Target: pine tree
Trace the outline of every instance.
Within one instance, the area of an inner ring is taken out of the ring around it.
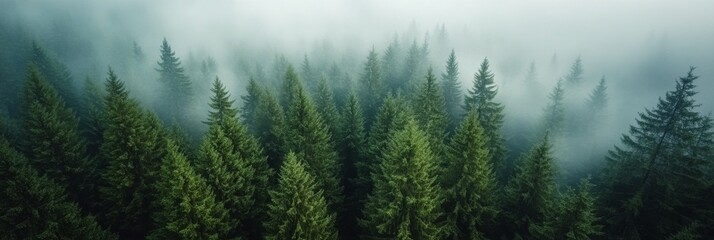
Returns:
[[[241,117],[243,121],[246,125],[251,133],[257,134],[257,124],[258,126],[257,117],[257,113],[259,105],[259,102],[262,96],[263,91],[256,81],[254,77],[251,77],[248,84],[246,88],[247,95],[241,97],[243,101],[243,106],[241,109]]]
[[[605,117],[605,112],[608,103],[607,88],[605,77],[603,76],[598,84],[595,89],[594,88],[586,101],[587,117],[588,122],[592,127],[596,127],[599,124],[601,124]]]
[[[389,95],[377,114],[375,122],[369,133],[366,157],[360,162],[356,163],[357,173],[358,179],[356,183],[355,198],[362,200],[366,199],[367,195],[372,192],[373,187],[372,174],[377,168],[381,161],[383,152],[385,151],[390,138],[394,133],[403,129],[407,122],[410,116],[409,107],[405,102],[403,98],[399,95],[395,97]]]
[[[177,57],[165,38],[164,38],[160,49],[161,55],[158,64],[159,68],[157,70],[160,75],[159,81],[163,86],[163,93],[167,103],[165,111],[167,111],[166,116],[181,121],[186,117],[184,111],[185,105],[189,103],[192,95],[192,88],[191,83],[181,66],[180,59]]]
[[[319,82],[319,75],[318,73],[311,64],[306,54],[304,57],[303,63],[301,67],[301,77],[305,82],[305,84],[310,93],[314,93],[318,86]]]
[[[157,228],[151,232],[148,239],[223,239],[229,227],[228,221],[228,212],[222,203],[216,200],[212,191],[204,179],[193,170],[185,156],[178,149],[177,143],[169,142],[167,146],[167,153],[163,160],[157,186],[158,193],[157,200],[160,210],[154,214],[154,218]]]
[[[471,111],[458,128],[447,150],[446,172],[442,174],[446,197],[445,203],[447,216],[450,224],[450,235],[457,239],[483,239],[488,226],[490,226],[498,211],[496,207],[496,180],[492,165],[490,161],[484,131],[479,124],[478,117],[475,112]]]
[[[287,145],[289,150],[295,152],[297,156],[305,161],[309,173],[316,177],[320,190],[324,191],[325,197],[331,210],[337,210],[342,202],[342,188],[339,183],[339,175],[340,167],[338,163],[337,154],[334,148],[334,143],[331,141],[328,128],[318,113],[313,104],[300,87],[295,93],[295,98],[290,107],[287,117],[287,133],[286,137]]]
[[[155,190],[154,186],[164,153],[163,128],[155,116],[142,110],[134,99],[130,99],[122,83],[110,68],[106,82],[105,115],[107,120],[103,143],[100,150],[100,155],[107,164],[106,171],[102,174],[103,185],[100,191],[105,211],[104,217],[106,222],[123,238],[137,238],[144,237],[153,227],[151,215],[154,209]]]
[[[366,139],[364,125],[364,120],[357,96],[352,92],[348,98],[346,106],[342,111],[341,121],[339,125],[340,132],[338,140],[338,147],[341,158],[341,168],[342,184],[344,187],[343,195],[346,196],[344,207],[345,213],[340,222],[342,238],[345,239],[356,238],[358,235],[358,229],[354,227],[357,223],[356,220],[360,213],[360,206],[361,196],[356,193],[356,186],[358,183],[358,174],[357,165],[364,161],[366,147]]]
[[[595,238],[602,235],[601,228],[603,227],[596,224],[597,218],[595,215],[595,203],[596,199],[590,194],[591,185],[587,179],[581,181],[577,191],[570,189],[563,198],[555,214],[556,218],[545,224],[546,226],[537,230],[546,230],[538,233],[540,238],[548,238],[554,236],[562,236],[563,239],[588,239]]]
[[[564,129],[565,114],[564,99],[564,94],[563,81],[560,79],[549,95],[550,102],[544,110],[544,115],[542,124],[541,135],[547,132],[555,136],[559,136],[563,133]]]
[[[287,128],[284,113],[276,98],[268,91],[264,90],[258,102],[258,107],[256,111],[256,134],[261,144],[266,151],[269,166],[276,170],[280,168],[281,162],[286,152],[286,147],[285,137]]]
[[[41,174],[45,174],[52,180],[66,188],[70,199],[77,202],[86,210],[90,208],[96,198],[96,181],[98,177],[95,173],[96,165],[86,156],[86,145],[80,135],[78,128],[78,120],[71,109],[67,108],[64,102],[54,89],[43,79],[34,67],[30,67],[27,78],[25,93],[25,113],[23,124],[24,146],[26,150],[26,154],[32,164]]]
[[[339,109],[345,106],[346,100],[353,88],[351,80],[348,74],[343,72],[336,63],[333,63],[328,72],[328,79],[333,82],[332,86],[334,90],[335,99],[335,103]]]
[[[209,115],[208,119],[203,123],[210,125],[217,124],[221,124],[225,122],[227,118],[235,119],[238,111],[232,107],[234,100],[231,100],[230,94],[217,76],[212,85],[211,92],[214,94],[211,96],[209,105],[213,111],[209,111]]]
[[[80,107],[76,92],[74,89],[73,80],[68,68],[35,42],[32,42],[30,51],[29,62],[34,66],[35,66],[39,74],[44,77],[49,84],[56,90],[58,94],[66,103],[69,108],[78,109]]]
[[[415,40],[411,46],[407,53],[402,70],[401,82],[399,89],[408,94],[412,93],[416,87],[416,83],[422,74],[421,68],[422,68],[421,56],[422,52]]]
[[[401,48],[397,36],[395,36],[393,40],[389,45],[385,51],[382,58],[382,64],[381,69],[384,73],[384,80],[386,88],[392,93],[396,93],[400,88],[402,83],[402,79],[400,77],[400,70],[401,64],[400,60],[401,56]]]
[[[294,69],[292,65],[288,65],[287,69],[285,72],[282,84],[282,91],[280,97],[280,103],[285,112],[293,103],[296,97],[297,91],[304,91],[301,81]]]
[[[317,87],[317,91],[315,97],[315,101],[317,110],[320,115],[324,120],[330,131],[331,139],[336,143],[338,133],[339,131],[340,117],[335,104],[332,91],[328,86],[325,77],[323,76],[318,83]]]
[[[506,152],[505,145],[505,141],[502,136],[501,132],[504,116],[503,112],[504,106],[500,103],[496,102],[495,99],[498,90],[494,82],[494,74],[489,70],[490,66],[487,57],[481,64],[478,72],[474,74],[473,86],[465,98],[463,108],[465,112],[474,111],[478,114],[480,124],[483,128],[487,139],[487,144],[491,157],[491,162],[496,170],[498,178],[504,183],[508,176],[504,176],[507,171],[508,164],[504,162]]]
[[[584,72],[581,59],[582,58],[578,57],[576,59],[571,66],[568,75],[566,75],[565,80],[568,84],[575,85],[579,85],[582,81],[582,76]]]
[[[675,90],[666,93],[664,99],[660,98],[655,109],[646,109],[644,113],[640,113],[636,125],[630,127],[629,133],[622,136],[622,147],[617,146],[612,150],[607,158],[609,162],[604,174],[604,191],[601,199],[606,213],[608,225],[607,233],[613,236],[635,239],[657,239],[679,230],[690,224],[694,220],[704,220],[706,215],[700,211],[706,203],[701,200],[711,188],[711,182],[705,173],[713,167],[711,160],[714,155],[714,141],[711,126],[711,119],[696,112],[698,105],[693,98],[696,95],[694,81],[698,78],[691,68],[687,75],[677,81]]]
[[[80,129],[82,129],[82,133],[87,141],[87,154],[91,157],[98,157],[100,146],[102,145],[103,135],[105,128],[105,120],[103,115],[104,105],[104,100],[105,93],[98,83],[87,77],[85,81],[84,101],[83,105],[85,106],[83,113],[85,113],[80,118]],[[99,164],[98,168],[101,169],[101,164]]]
[[[555,167],[548,135],[546,134],[542,142],[534,146],[518,167],[515,177],[511,180],[505,190],[504,203],[504,220],[507,227],[503,232],[508,233],[512,233],[525,239],[529,238],[531,229],[544,223],[547,215],[553,208],[553,202],[555,186]]]
[[[337,239],[337,233],[335,229],[335,218],[334,214],[329,212],[327,204],[319,183],[309,172],[304,164],[297,157],[294,153],[290,152],[286,157],[285,161],[281,169],[277,187],[274,191],[270,191],[271,201],[268,207],[268,216],[269,220],[264,224],[267,231],[266,239],[294,239],[298,240],[321,239]]]
[[[427,134],[432,151],[437,158],[441,158],[445,147],[444,142],[446,137],[447,119],[444,103],[443,95],[431,68],[427,72],[426,78],[419,88],[414,104],[415,104],[414,109],[419,109],[416,113],[416,118],[419,123]]]
[[[448,118],[448,131],[453,132],[460,119],[463,112],[459,105],[462,101],[461,88],[459,80],[459,68],[453,48],[446,63],[444,74],[442,72],[442,84],[445,107]]]
[[[63,187],[57,184],[32,168],[24,157],[13,149],[5,139],[0,136],[0,180],[0,220],[0,230],[3,234],[2,238],[9,239],[117,239],[111,233],[102,229],[93,217],[83,215],[79,207],[68,198]]]
[[[358,92],[364,113],[365,118],[368,126],[371,126],[371,122],[373,121],[379,106],[381,106],[383,97],[383,83],[382,75],[378,60],[377,54],[373,48],[369,54],[362,73]]]
[[[365,218],[361,220],[361,224],[367,231],[370,237],[379,238],[402,239],[440,239],[442,235],[442,227],[436,222],[440,215],[443,193],[436,181],[436,161],[430,150],[426,134],[418,129],[417,123],[413,120],[409,120],[403,130],[396,132],[390,140],[383,159],[373,177],[375,186],[374,191],[367,200],[364,211]]]

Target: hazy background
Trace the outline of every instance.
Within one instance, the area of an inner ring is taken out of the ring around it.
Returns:
[[[567,73],[572,62],[580,55],[585,70],[582,90],[567,93],[568,106],[580,106],[602,75],[607,78],[609,98],[608,118],[598,139],[600,153],[618,143],[618,137],[633,123],[637,113],[655,105],[658,97],[674,87],[675,79],[686,74],[689,66],[697,66],[700,110],[706,114],[714,110],[713,82],[714,74],[714,1],[697,0],[679,1],[564,1],[518,1],[514,0],[484,1],[320,1],[316,0],[298,1],[167,1],[117,1],[66,0],[60,1],[0,0],[0,20],[4,27],[19,27],[30,37],[51,51],[70,68],[76,82],[87,76],[99,80],[104,79],[107,66],[113,66],[129,85],[133,95],[147,102],[155,101],[158,73],[149,70],[156,68],[161,40],[165,37],[184,63],[214,58],[218,68],[216,74],[229,86],[235,97],[242,95],[251,70],[258,63],[268,70],[276,57],[281,53],[294,65],[300,65],[305,55],[317,65],[337,63],[351,68],[344,69],[354,80],[358,78],[368,52],[373,46],[380,55],[395,36],[402,44],[403,51],[413,41],[430,43],[430,61],[437,72],[441,72],[450,50],[455,49],[459,64],[463,90],[470,88],[473,75],[482,59],[488,57],[500,88],[498,99],[505,104],[507,138],[514,137],[514,126],[535,125],[547,101],[547,95],[558,79]],[[581,144],[584,139],[562,139],[558,152],[560,161],[566,163],[584,149],[595,147]],[[130,73],[126,61],[132,54],[134,41],[144,51],[147,71]],[[536,65],[537,88],[525,88],[522,82],[532,61]],[[208,99],[207,90],[198,95],[200,105]],[[436,34],[442,26],[447,35]]]

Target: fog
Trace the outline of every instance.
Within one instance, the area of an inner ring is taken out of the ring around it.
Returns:
[[[449,53],[453,48],[459,61],[461,86],[464,92],[472,86],[473,75],[484,58],[489,58],[499,90],[498,98],[505,106],[506,124],[503,131],[509,141],[518,137],[520,129],[536,127],[548,100],[547,95],[559,79],[567,74],[573,61],[580,56],[584,69],[582,87],[566,90],[567,109],[579,108],[603,75],[607,79],[609,101],[606,120],[596,136],[576,136],[557,140],[559,161],[569,165],[582,150],[594,151],[596,156],[610,148],[635,120],[637,113],[655,106],[658,98],[673,88],[677,77],[685,75],[690,66],[697,67],[700,110],[706,114],[714,109],[714,81],[714,19],[711,15],[714,2],[703,0],[675,1],[518,1],[514,0],[498,1],[355,1],[274,1],[142,1],[138,0],[114,1],[66,0],[62,1],[4,0],[0,9],[1,26],[10,29],[17,28],[52,52],[69,67],[79,89],[85,75],[98,81],[104,79],[107,66],[112,66],[128,84],[133,96],[150,105],[154,101],[158,75],[156,70],[161,40],[166,38],[186,66],[192,61],[202,61],[210,57],[216,61],[218,76],[228,85],[235,98],[244,94],[246,84],[257,63],[268,73],[276,57],[281,55],[298,67],[306,56],[320,69],[326,70],[334,63],[340,64],[356,86],[369,50],[374,48],[380,56],[395,37],[405,51],[413,42],[429,44],[429,60],[436,73],[442,72]],[[132,55],[134,42],[142,49],[146,59],[137,71],[126,63]],[[203,117],[209,92],[207,80],[197,95],[196,114]],[[532,62],[535,67],[535,88],[524,85],[524,79]],[[590,137],[597,139],[598,145],[583,144]],[[522,150],[509,149],[512,157]]]

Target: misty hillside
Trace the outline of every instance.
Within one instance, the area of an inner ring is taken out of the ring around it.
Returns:
[[[619,1],[343,1],[176,1],[0,0],[0,239],[710,239],[714,238],[714,55],[714,2],[699,0],[661,2]]]

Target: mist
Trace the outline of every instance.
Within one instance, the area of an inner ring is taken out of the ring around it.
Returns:
[[[159,110],[164,99],[157,93],[161,87],[157,71],[162,41],[167,40],[193,83],[194,93],[191,104],[187,107],[193,125],[183,126],[196,144],[208,128],[202,122],[209,110],[211,82],[217,77],[226,85],[238,109],[242,106],[249,80],[260,75],[267,79],[259,84],[278,93],[284,72],[274,72],[282,56],[299,71],[306,58],[318,73],[327,76],[332,66],[338,66],[351,83],[348,87],[328,78],[332,88],[358,89],[368,54],[373,49],[381,59],[392,42],[399,43],[402,59],[412,44],[428,47],[428,57],[423,67],[432,67],[440,82],[450,51],[454,51],[458,61],[461,92],[465,96],[473,85],[474,76],[483,60],[488,58],[498,91],[496,101],[503,104],[505,119],[501,131],[508,147],[507,158],[516,163],[540,138],[539,132],[552,90],[570,71],[577,58],[582,61],[582,80],[578,86],[566,86],[564,98],[566,134],[554,137],[553,146],[561,182],[573,186],[584,176],[596,175],[605,162],[605,156],[636,121],[639,113],[657,106],[657,100],[673,89],[679,77],[685,76],[690,67],[696,67],[698,111],[707,116],[714,110],[714,43],[714,2],[703,0],[671,1],[583,1],[561,0],[539,1],[494,0],[478,1],[408,1],[346,0],[268,1],[229,0],[207,1],[145,1],[135,0],[113,1],[69,0],[59,1],[7,0],[0,3],[0,44],[5,52],[0,52],[0,57],[18,67],[2,69],[7,82],[23,82],[25,77],[24,62],[14,62],[16,47],[36,43],[67,66],[72,78],[72,87],[81,92],[88,80],[102,85],[110,66],[126,84],[131,96],[148,109]],[[586,109],[586,101],[601,79],[605,79],[607,87],[607,107],[595,130],[579,131]],[[161,117],[165,125],[170,127],[172,120]],[[336,96],[339,110],[342,96]],[[2,111],[13,112],[11,105]]]

